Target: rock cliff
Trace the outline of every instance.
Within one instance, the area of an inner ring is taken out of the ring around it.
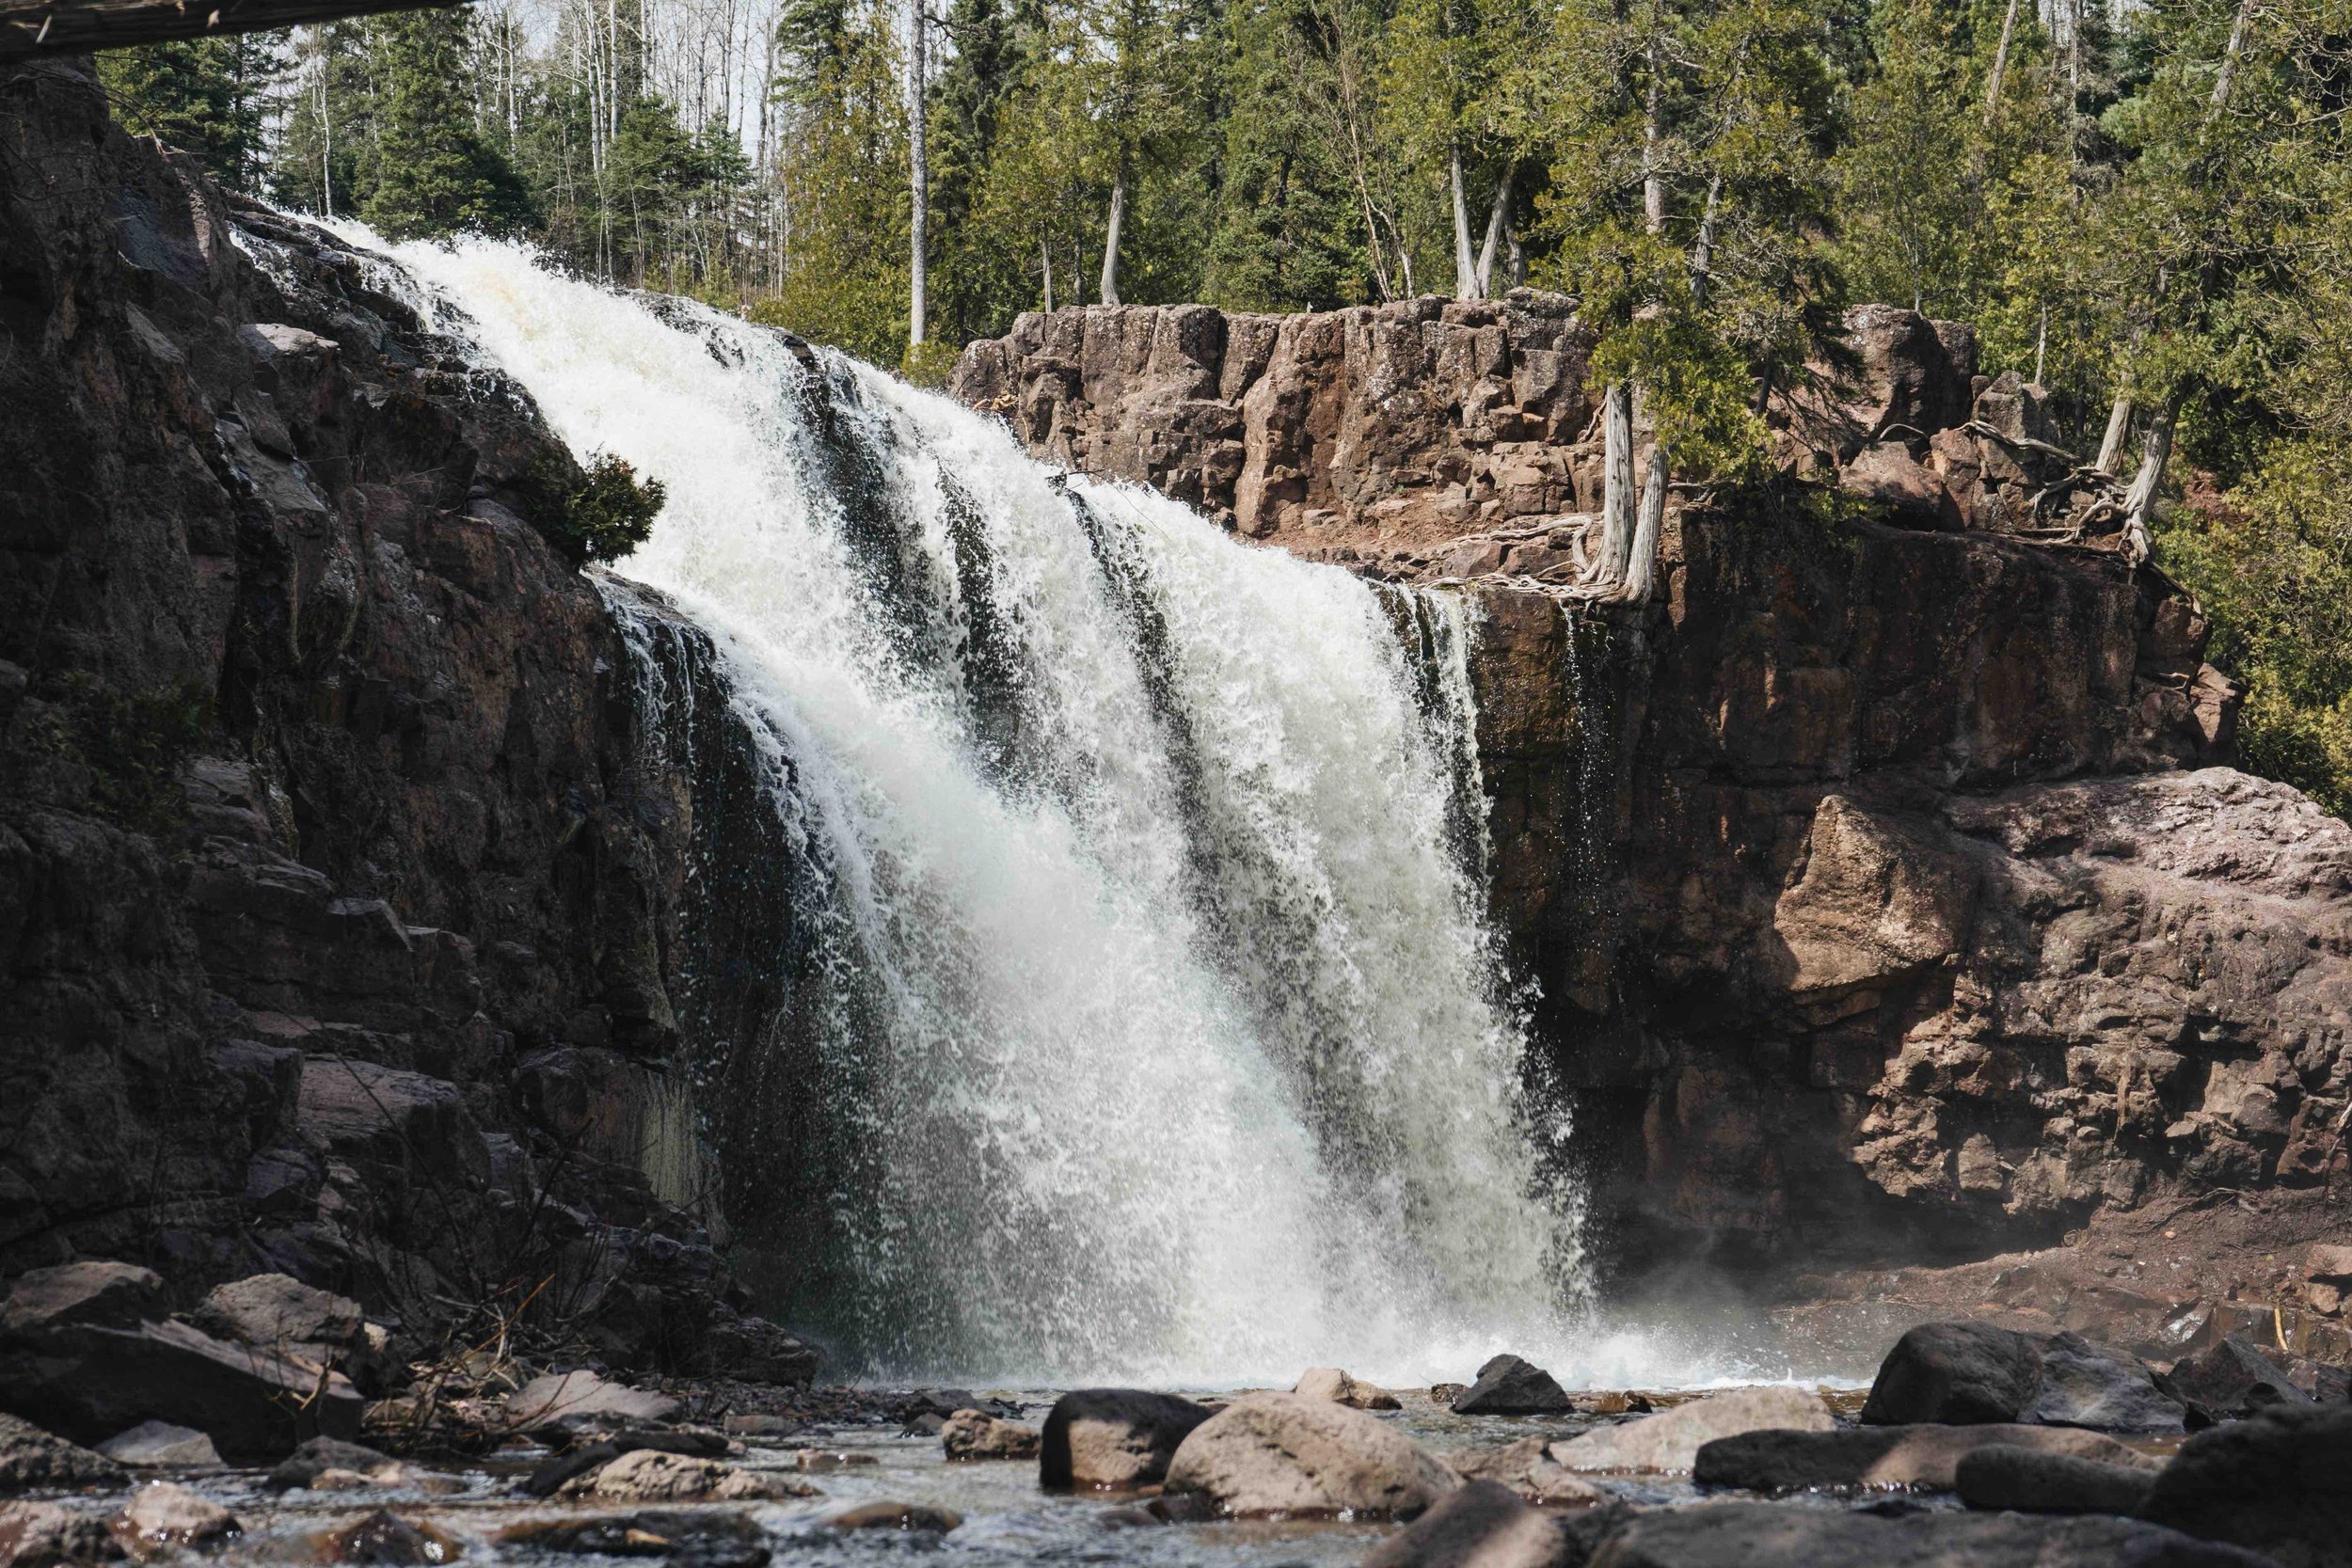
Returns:
[[[184,1307],[215,1282],[274,1270],[352,1294],[421,1334],[459,1303],[553,1281],[568,1327],[616,1359],[687,1364],[733,1319],[701,1198],[679,1064],[677,975],[696,934],[678,893],[697,847],[691,773],[643,724],[620,624],[564,546],[563,498],[580,472],[518,389],[468,371],[358,255],[322,232],[225,199],[183,158],[114,129],[86,61],[9,67],[0,88],[0,1275],[92,1255],[154,1263]],[[721,984],[692,1005],[734,1006]]]
[[[1644,610],[1582,603],[1562,591],[1588,548],[1600,475],[1582,332],[1567,301],[1522,293],[1498,303],[1418,302],[1306,317],[1224,316],[1204,308],[1090,308],[1022,318],[1009,337],[966,350],[953,389],[1005,417],[1041,456],[1197,499],[1247,536],[1383,576],[1458,582],[1485,610],[1478,674],[1498,923],[1534,980],[1550,1069],[1579,1101],[1585,1160],[1616,1257],[1632,1268],[1712,1255],[1745,1265],[1935,1262],[2057,1240],[2091,1218],[2239,1188],[2276,1207],[2280,1245],[2326,1233],[2319,1185],[2342,1178],[2352,1060],[2352,832],[2289,789],[2228,768],[2235,689],[2202,659],[2205,627],[2194,603],[2155,571],[2124,563],[2107,485],[2054,445],[2036,388],[1978,374],[1969,330],[1877,306],[1854,312],[1847,355],[1773,405],[1784,486],[1733,502],[1687,492],[1669,512],[1660,601]],[[2196,1294],[2179,1280],[2142,1302],[2149,1314]]]

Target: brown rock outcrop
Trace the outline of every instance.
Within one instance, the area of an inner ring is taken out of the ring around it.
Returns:
[[[2343,1164],[2352,1059],[2352,832],[2287,788],[2229,770],[2235,689],[2202,659],[2207,627],[2189,597],[2119,554],[2110,484],[2057,445],[2037,388],[1979,374],[1972,331],[1881,306],[1852,313],[1849,359],[1773,404],[1787,467],[1862,497],[1864,521],[1788,498],[1669,509],[1660,600],[1645,613],[1568,600],[1597,484],[1581,331],[1565,302],[1521,293],[1495,304],[1415,303],[1318,316],[1220,318],[1199,308],[1062,310],[966,350],[955,389],[1004,414],[1040,456],[1195,499],[1247,536],[1389,577],[1461,582],[1484,613],[1474,673],[1489,815],[1491,906],[1521,969],[1538,982],[1540,1037],[1572,1093],[1606,1234],[1630,1257],[1934,1262],[2058,1238],[2089,1216],[2217,1189],[2312,1183]]]

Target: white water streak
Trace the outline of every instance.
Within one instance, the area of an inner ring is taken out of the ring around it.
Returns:
[[[886,455],[880,496],[839,493],[805,408],[807,372],[774,338],[711,316],[693,333],[499,245],[397,250],[440,308],[438,324],[521,381],[576,451],[611,451],[669,489],[653,540],[619,570],[671,595],[714,637],[742,715],[797,770],[798,817],[821,843],[863,979],[887,1005],[878,1051],[865,1117],[889,1180],[859,1196],[860,1275],[875,1291],[935,1301],[888,1350],[895,1370],[1041,1383],[1107,1379],[1227,1386],[1334,1363],[1395,1382],[1461,1376],[1502,1347],[1572,1367],[1583,1360],[1565,1311],[1581,1283],[1572,1203],[1541,1186],[1534,1142],[1565,1134],[1518,1107],[1522,1033],[1502,993],[1472,875],[1454,854],[1470,704],[1461,604],[1435,603],[1440,711],[1424,716],[1416,669],[1378,593],[1347,574],[1241,546],[1183,506],[1136,488],[1073,483],[1136,591],[1120,592],[1070,497],[994,423],[873,372],[838,365],[856,395],[832,403],[854,444]],[[963,603],[952,483],[976,511],[996,641],[1015,650],[1013,756],[984,758],[967,670],[937,649],[969,648],[981,607]],[[905,603],[882,603],[853,508],[898,518]],[[914,607],[926,637],[893,633]]]

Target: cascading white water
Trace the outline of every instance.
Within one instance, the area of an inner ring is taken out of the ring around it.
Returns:
[[[617,571],[664,593],[711,636],[739,719],[771,754],[774,809],[823,876],[824,1006],[830,1117],[853,1124],[863,1174],[831,1195],[842,1247],[829,1323],[883,1371],[1066,1384],[1093,1378],[1231,1386],[1328,1363],[1395,1380],[1460,1377],[1498,1348],[1580,1364],[1570,1328],[1581,1284],[1575,1195],[1547,1175],[1565,1121],[1523,1103],[1520,1029],[1479,912],[1482,846],[1464,606],[1241,546],[1188,509],[1144,490],[1055,476],[993,422],[842,358],[811,372],[778,338],[705,310],[647,305],[542,269],[521,249],[481,242],[395,249],[437,325],[518,380],[576,451],[611,451],[669,489],[653,539]]]

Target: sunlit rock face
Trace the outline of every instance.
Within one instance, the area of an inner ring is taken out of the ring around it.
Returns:
[[[1772,404],[1783,467],[1840,484],[1863,515],[1831,525],[1802,505],[1688,506],[1667,516],[1662,592],[1645,613],[1572,601],[1600,481],[1581,330],[1562,302],[1522,293],[1494,303],[1424,301],[1311,317],[1223,317],[1199,308],[1091,308],[1022,318],[1009,336],[967,350],[954,387],[1053,459],[1197,495],[1244,534],[1388,578],[1455,581],[1482,610],[1472,664],[1492,842],[1487,895],[1520,972],[1535,979],[1542,1056],[1578,1094],[1581,1148],[1602,1228],[1630,1265],[1704,1257],[1804,1271],[1861,1260],[1938,1260],[2050,1243],[2088,1216],[2224,1186],[2308,1187],[2328,1168],[2352,1071],[2352,832],[2289,789],[2230,770],[2235,689],[2202,659],[2206,627],[2194,604],[2158,574],[2127,569],[2090,491],[2070,486],[2036,388],[1979,374],[1969,329],[1876,306],[1853,314],[1851,367]]]

